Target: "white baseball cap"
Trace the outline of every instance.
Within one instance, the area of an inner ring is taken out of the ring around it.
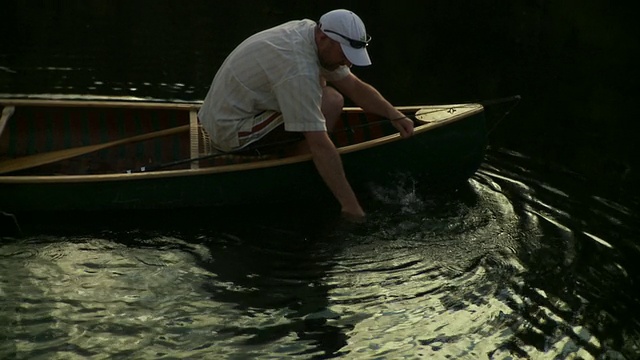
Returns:
[[[354,13],[345,9],[338,9],[326,13],[320,18],[319,22],[321,30],[330,38],[340,43],[342,49],[349,62],[357,66],[367,66],[372,64],[366,48],[371,37],[367,35],[364,24],[360,18]]]

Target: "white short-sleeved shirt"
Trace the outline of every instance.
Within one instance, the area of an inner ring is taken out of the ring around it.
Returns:
[[[325,119],[321,111],[322,92],[321,77],[329,81],[341,80],[350,73],[349,67],[343,66],[331,72],[321,67],[318,57],[315,39],[315,22],[306,19],[298,21],[292,21],[258,33],[243,41],[226,59],[216,74],[198,115],[202,125],[208,132],[216,146],[223,150],[231,150],[238,147],[238,133],[250,131],[253,127],[252,117],[266,109],[283,113],[285,130],[298,132],[311,131],[326,131]]]

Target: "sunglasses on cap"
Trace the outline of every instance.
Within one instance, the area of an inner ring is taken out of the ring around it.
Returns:
[[[371,36],[367,35],[367,37],[366,41],[361,41],[350,38],[343,35],[337,32],[331,30],[325,29],[322,30],[325,32],[332,33],[337,35],[348,41],[351,47],[356,49],[360,49],[368,46],[368,43],[372,40]]]

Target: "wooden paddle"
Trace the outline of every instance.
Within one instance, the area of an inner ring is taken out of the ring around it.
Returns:
[[[21,157],[0,162],[0,174],[26,169],[63,160],[86,154],[115,146],[137,142],[150,139],[174,134],[189,130],[189,124],[177,127],[139,135],[127,138],[104,143],[100,144],[84,146],[37,154]]]

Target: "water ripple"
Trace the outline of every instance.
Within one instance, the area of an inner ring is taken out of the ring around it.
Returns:
[[[543,182],[536,162],[518,153],[495,151],[467,186],[446,194],[423,193],[408,177],[392,188],[374,187],[367,224],[347,227],[331,218],[308,217],[295,209],[290,213],[213,220],[212,214],[202,214],[204,225],[194,230],[192,216],[186,224],[169,224],[170,232],[157,228],[101,231],[91,236],[37,236],[22,240],[9,239],[0,245],[0,330],[5,340],[0,353],[24,358],[53,357],[78,358],[296,358],[510,358],[636,358],[639,346],[638,297],[631,290],[638,279],[635,213],[630,205],[578,188],[575,177],[547,172]]]

